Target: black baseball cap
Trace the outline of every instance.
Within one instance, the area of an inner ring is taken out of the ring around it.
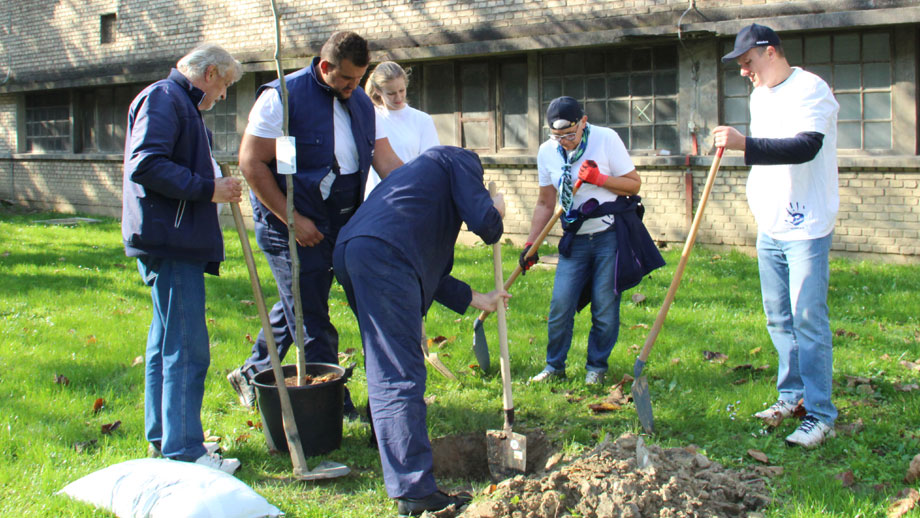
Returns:
[[[578,101],[572,97],[564,96],[553,99],[549,105],[546,114],[546,122],[551,129],[559,130],[566,129],[573,126],[579,122],[584,115],[583,109]]]
[[[737,58],[753,48],[757,47],[774,46],[780,46],[781,42],[779,37],[771,28],[761,25],[755,23],[743,28],[737,35],[735,41],[733,51],[727,54],[721,58],[722,62],[726,63]]]

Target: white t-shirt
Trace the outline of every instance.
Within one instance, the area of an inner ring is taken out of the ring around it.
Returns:
[[[824,237],[833,231],[839,206],[837,157],[837,117],[839,106],[826,82],[816,75],[793,66],[793,72],[785,81],[773,88],[761,87],[755,88],[750,99],[751,123],[751,136],[757,138],[790,138],[801,132],[818,132],[824,135],[822,147],[813,160],[802,164],[752,166],[747,183],[748,202],[760,231],[777,240],[803,240]]]
[[[601,173],[610,176],[622,176],[633,171],[635,167],[621,139],[613,129],[590,125],[590,131],[587,146],[581,158],[572,164],[571,172],[573,184],[578,179],[578,171],[584,161],[589,159],[595,161]],[[558,149],[560,145],[552,140],[548,140],[539,147],[537,159],[539,183],[540,187],[551,186],[557,189],[561,177],[564,160]],[[618,196],[607,189],[584,182],[574,197],[573,207],[578,207],[587,200],[593,198],[602,203],[616,200]],[[609,215],[599,218],[587,219],[577,233],[582,234],[596,233],[607,229],[614,221],[614,215]]]
[[[375,106],[377,128],[384,128],[390,144],[397,156],[405,163],[415,158],[428,149],[440,144],[436,129],[433,120],[430,115],[407,105],[399,110],[392,111],[383,106]],[[382,180],[372,167],[366,185],[365,198],[372,190]]]
[[[266,88],[260,95],[250,111],[246,133],[258,137],[275,139],[282,136],[283,114],[280,96],[275,88]],[[351,174],[357,172],[359,167],[359,157],[352,133],[350,117],[347,108],[335,97],[333,104],[334,122],[334,152],[342,174]],[[376,140],[388,137],[379,123],[376,127]]]

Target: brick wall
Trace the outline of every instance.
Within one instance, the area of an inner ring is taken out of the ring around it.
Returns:
[[[16,99],[14,95],[10,94],[4,95],[0,94],[0,155],[7,153],[11,153],[16,151]]]

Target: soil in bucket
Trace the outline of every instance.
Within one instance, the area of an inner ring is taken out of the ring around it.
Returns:
[[[322,363],[306,363],[306,374],[314,380],[333,378],[329,381],[298,386],[292,386],[287,380],[293,376],[296,384],[296,365],[286,365],[282,367],[304,453],[308,457],[327,453],[340,447],[343,433],[344,369],[338,365]],[[263,430],[269,449],[286,452],[288,448],[284,431],[279,397],[273,371],[268,369],[259,373],[254,377],[253,384],[256,389],[258,403],[263,425]]]

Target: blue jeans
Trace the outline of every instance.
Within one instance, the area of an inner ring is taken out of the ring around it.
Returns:
[[[178,460],[193,461],[205,454],[204,439],[200,415],[204,391],[205,378],[210,362],[209,343],[205,314],[204,262],[145,257],[138,259],[138,269],[145,283],[152,288],[153,312],[146,349],[145,376],[145,426],[147,442],[159,443],[163,456]]]
[[[560,256],[556,272],[548,322],[548,340],[546,362],[551,370],[564,370],[567,355],[571,345],[574,320],[580,293],[587,284],[591,282],[591,303],[592,325],[588,338],[586,370],[605,373],[608,368],[607,360],[617,340],[619,328],[620,295],[615,292],[614,288],[617,242],[616,232],[612,229],[603,232],[585,235],[576,235],[573,240],[570,257]]]
[[[833,233],[818,239],[792,241],[779,241],[760,232],[757,241],[758,260],[764,309],[767,319],[767,328],[778,354],[777,388],[781,400],[793,403],[804,397],[805,411],[831,427],[837,416],[837,410],[831,401],[832,381],[832,340],[827,302],[829,279],[829,254]]]

